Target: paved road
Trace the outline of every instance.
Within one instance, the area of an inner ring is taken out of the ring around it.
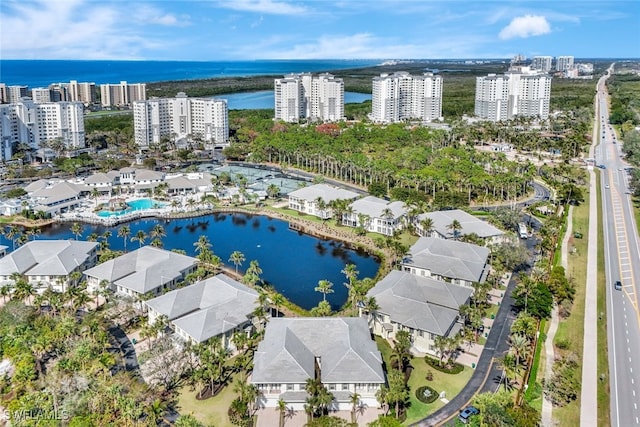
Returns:
[[[601,123],[600,135],[601,143],[595,154],[596,162],[607,167],[601,170],[601,188],[604,235],[606,284],[607,308],[607,334],[609,358],[609,371],[611,398],[610,406],[611,426],[616,427],[640,426],[640,319],[639,302],[640,280],[640,248],[637,229],[634,217],[631,198],[628,194],[628,176],[625,170],[626,165],[621,158],[620,144],[613,144],[616,136],[607,123],[608,115],[606,90],[603,79],[598,85],[598,105],[600,112],[598,118]],[[622,291],[614,290],[613,285],[619,279],[622,283]]]
[[[511,325],[516,316],[513,306],[512,293],[516,285],[517,273],[514,273],[509,282],[502,302],[495,319],[494,326],[490,331],[486,343],[475,370],[465,388],[447,404],[426,418],[411,425],[421,427],[441,425],[451,422],[453,426],[455,418],[478,392],[494,392],[501,386],[502,372],[494,361],[504,355],[509,349],[508,341]],[[532,238],[524,242],[531,252],[537,243],[536,239]]]
[[[109,332],[117,342],[124,361],[124,370],[139,374],[139,366],[134,346],[133,345],[121,327],[113,325],[109,328]]]

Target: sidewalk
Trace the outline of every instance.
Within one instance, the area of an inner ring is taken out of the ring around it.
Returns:
[[[555,361],[555,349],[553,343],[559,322],[558,307],[554,306],[551,315],[551,319],[545,342],[544,341],[545,357],[544,375],[546,382],[551,379],[553,364]],[[568,266],[568,244],[572,234],[572,220],[573,206],[570,206],[567,217],[567,229],[562,241],[561,252],[561,264],[567,272]],[[551,401],[547,399],[543,392],[542,413],[541,423],[543,427],[554,427],[552,412],[553,412],[553,405]]]

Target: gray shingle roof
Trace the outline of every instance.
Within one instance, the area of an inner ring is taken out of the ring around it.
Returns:
[[[193,266],[198,262],[195,258],[151,246],[146,246],[98,265],[85,271],[85,275],[95,277],[99,280],[106,280],[141,294],[145,294],[150,291],[180,277],[183,271]]]
[[[99,243],[71,240],[36,240],[27,243],[4,257],[0,259],[0,275],[9,275],[17,273],[33,276],[65,276],[69,274],[86,261],[93,249],[97,247]]]
[[[78,197],[81,192],[85,190],[84,185],[80,185],[64,181],[51,186],[53,187],[42,188],[33,192],[31,197],[43,200],[42,204],[49,205],[56,203],[60,201]]]
[[[427,217],[433,219],[433,229],[441,235],[445,237],[454,237],[448,228],[454,220],[459,221],[462,227],[460,235],[475,233],[481,238],[485,238],[504,235],[504,232],[490,224],[462,210],[457,209],[455,210],[448,210],[425,213],[418,216],[418,223]]]
[[[320,357],[321,365],[321,378],[324,383],[384,383],[385,379],[382,369],[382,357],[371,337],[366,318],[272,318],[267,325],[264,338],[259,345],[254,357],[253,383],[304,383],[306,379],[314,377],[315,357]]]
[[[147,306],[159,313],[167,316],[174,325],[187,333],[197,342],[202,342],[242,325],[250,319],[252,313],[257,306],[258,296],[257,292],[223,274],[218,274],[216,276],[170,292],[146,302]]]
[[[113,176],[110,176],[105,173],[99,172],[91,175],[85,179],[84,183],[87,184],[113,183],[115,179]]]
[[[460,279],[473,282],[483,282],[487,276],[485,270],[489,253],[489,248],[463,242],[427,237],[422,237],[410,248],[409,253],[401,264],[430,270],[433,274],[454,279]]]
[[[442,336],[446,336],[457,319],[459,307],[467,302],[473,292],[471,288],[452,284],[429,278],[416,276],[409,273],[393,270],[367,293],[367,297],[375,297],[380,312],[389,315],[392,321],[411,328],[430,332]]]
[[[397,219],[406,214],[407,210],[405,204],[399,201],[390,202],[373,196],[367,196],[352,203],[351,206],[356,214],[358,213],[367,215],[372,218],[383,218],[383,211],[388,208],[393,214],[393,219]]]
[[[327,203],[328,203],[334,200],[343,199],[354,199],[358,197],[358,194],[352,191],[324,184],[316,184],[306,187],[300,188],[289,193],[290,196],[308,201],[313,201],[319,197],[320,197]]]

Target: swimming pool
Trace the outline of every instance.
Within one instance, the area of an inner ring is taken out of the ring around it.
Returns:
[[[162,208],[167,204],[151,199],[145,198],[143,199],[138,199],[126,202],[127,208],[123,210],[119,210],[115,211],[104,210],[97,212],[97,216],[102,217],[106,217],[121,216],[134,211],[151,209],[154,208]]]

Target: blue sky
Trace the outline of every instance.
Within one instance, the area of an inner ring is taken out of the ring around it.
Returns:
[[[0,0],[0,56],[5,59],[109,59],[198,60],[305,59],[376,59],[507,58],[519,53],[529,57],[536,55],[615,58],[640,56],[640,0],[592,1],[505,1],[349,0],[288,1],[284,0],[157,0],[153,2],[81,0]]]

